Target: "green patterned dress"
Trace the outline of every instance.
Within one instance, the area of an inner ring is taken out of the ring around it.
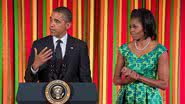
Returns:
[[[119,49],[120,52],[126,60],[126,67],[133,70],[143,76],[147,78],[156,79],[157,75],[158,63],[158,59],[161,55],[164,52],[168,50],[163,46],[164,45],[159,44],[150,52],[141,56],[142,57],[138,57],[133,53],[131,51],[128,47],[128,44],[123,44]],[[159,88],[152,87],[141,82],[137,81],[131,83],[130,84],[122,85],[118,93],[117,101],[116,104],[162,104],[162,98],[158,89]]]

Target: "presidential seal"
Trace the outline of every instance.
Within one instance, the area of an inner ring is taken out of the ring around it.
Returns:
[[[61,80],[55,80],[51,82],[46,86],[45,93],[46,99],[52,104],[63,104],[69,100],[71,92],[69,85],[65,82]]]

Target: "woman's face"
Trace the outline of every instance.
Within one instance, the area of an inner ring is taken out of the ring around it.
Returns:
[[[131,35],[134,40],[139,40],[144,38],[144,33],[142,23],[140,22],[138,18],[132,18],[131,20],[130,31]]]

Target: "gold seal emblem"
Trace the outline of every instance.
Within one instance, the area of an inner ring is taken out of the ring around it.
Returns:
[[[69,85],[65,82],[61,80],[55,80],[53,81],[52,81],[46,86],[45,93],[46,98],[50,103],[55,104],[63,104],[69,100],[71,92]]]

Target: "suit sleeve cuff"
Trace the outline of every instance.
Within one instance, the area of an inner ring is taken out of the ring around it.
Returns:
[[[38,68],[36,71],[32,69],[34,68],[32,67],[31,66],[31,70],[33,74],[36,74],[38,72]]]

